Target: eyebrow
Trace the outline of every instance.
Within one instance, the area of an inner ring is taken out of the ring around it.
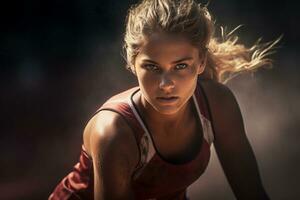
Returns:
[[[192,60],[194,58],[192,57],[185,57],[178,60],[170,62],[173,64],[174,64],[189,60]],[[152,60],[148,59],[144,59],[141,61],[153,63],[159,65],[158,63]]]

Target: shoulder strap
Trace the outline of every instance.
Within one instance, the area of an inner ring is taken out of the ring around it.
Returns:
[[[201,110],[201,117],[204,135],[209,143],[209,144],[213,143],[214,139],[214,130],[212,124],[212,119],[210,110],[208,100],[202,85],[201,84],[201,83],[198,79],[197,86],[195,93],[198,104]]]

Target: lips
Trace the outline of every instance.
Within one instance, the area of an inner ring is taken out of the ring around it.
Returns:
[[[168,97],[156,97],[159,99],[169,100],[171,99],[175,99],[179,98],[175,96],[172,96]]]
[[[157,97],[157,100],[162,103],[168,103],[166,104],[175,102],[180,98],[175,96],[170,96],[168,97]]]

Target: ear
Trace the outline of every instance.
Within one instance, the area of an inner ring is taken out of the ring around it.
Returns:
[[[130,68],[130,70],[133,74],[134,75],[136,76],[136,73],[135,66],[131,65],[133,66],[130,66],[129,70]]]
[[[202,58],[198,67],[198,72],[197,70],[198,75],[202,74],[204,71],[206,66],[207,58],[206,53],[204,57],[203,55]]]

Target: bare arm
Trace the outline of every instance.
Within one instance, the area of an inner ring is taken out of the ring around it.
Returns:
[[[109,111],[101,111],[97,116],[92,119],[87,126],[85,135],[89,135],[88,139],[89,150],[93,160],[94,178],[94,200],[130,200],[134,199],[131,184],[131,176],[138,161],[138,150],[133,133],[129,126],[119,114]]]
[[[211,81],[203,83],[209,102],[213,121],[213,125],[215,132],[215,138],[214,145],[220,162],[229,183],[237,199],[248,200],[252,199],[261,200],[268,200],[269,198],[265,191],[260,177],[256,159],[254,153],[246,136],[242,116],[237,102],[231,91],[225,86],[218,83],[210,82]]]

